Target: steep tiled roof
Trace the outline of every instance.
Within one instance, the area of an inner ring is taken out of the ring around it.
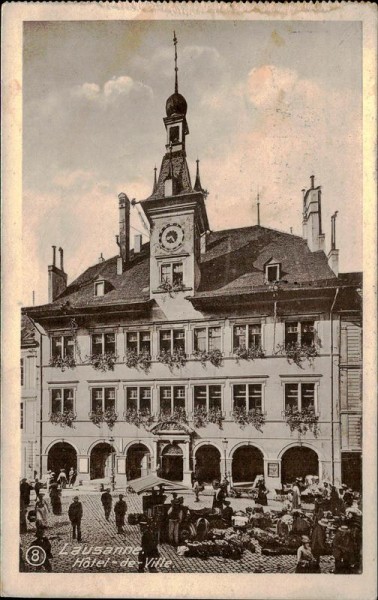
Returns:
[[[308,248],[306,241],[297,236],[258,226],[212,232],[207,236],[207,250],[201,257],[201,282],[196,297],[222,294],[231,295],[265,289],[264,266],[272,257],[281,263],[281,279],[284,285],[302,286],[315,284],[324,285],[337,285],[338,280],[328,265],[327,258],[324,252],[311,252]],[[92,307],[116,304],[131,304],[149,301],[149,244],[144,244],[141,253],[135,256],[131,251],[129,267],[121,275],[117,275],[117,256],[86,269],[52,304],[45,307],[58,307],[68,301],[72,307]],[[105,279],[108,291],[103,297],[94,297],[94,281],[99,278]],[[349,279],[344,276],[346,285]]]
[[[21,348],[31,348],[35,347],[39,345],[35,338],[35,328],[33,323],[31,319],[26,315],[22,315],[21,322]]]
[[[185,155],[182,151],[172,153],[172,169],[177,188],[174,194],[178,195],[184,193],[190,193],[192,190],[190,175]],[[157,185],[149,199],[164,198],[164,181],[168,178],[170,171],[170,164],[171,158],[168,152],[163,158],[158,180]]]
[[[281,263],[281,280],[290,284],[321,280],[331,279],[335,277],[329,266],[324,252],[311,252],[308,247],[306,241],[297,236],[258,226],[254,226],[210,233],[207,240],[207,252],[202,256],[201,265],[201,283],[197,293],[213,291],[231,292],[237,290],[249,289],[253,287],[264,286],[265,279],[264,266],[273,258]]]

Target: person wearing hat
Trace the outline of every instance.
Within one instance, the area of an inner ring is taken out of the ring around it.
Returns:
[[[300,480],[301,479],[297,478],[292,488],[292,497],[293,495],[292,502],[292,509],[296,509],[300,508],[301,504],[301,494],[299,484],[300,484]]]
[[[68,511],[68,515],[71,522],[72,528],[72,539],[76,539],[77,534],[77,541],[80,542],[82,541],[81,536],[81,522],[83,514],[83,508],[78,496],[75,496],[72,503],[70,505]]]
[[[311,548],[313,555],[318,563],[322,555],[327,553],[326,540],[326,533],[328,522],[324,518],[320,518],[316,523],[313,529],[311,537]]]
[[[22,496],[24,503],[26,507],[30,504],[30,494],[32,487],[29,483],[28,483],[26,478],[21,479],[20,490],[20,495]]]
[[[34,489],[36,496],[37,497],[38,497],[41,489],[43,489],[43,483],[39,481],[39,480],[36,476],[35,480]]]
[[[144,520],[139,522],[141,533],[141,550],[138,556],[138,572],[144,572],[145,567],[148,559],[157,559],[159,555],[157,540],[147,520]],[[149,572],[157,572],[156,567],[149,561],[150,563],[148,567]]]
[[[171,505],[168,511],[168,536],[169,542],[173,545],[177,547],[179,542],[179,528],[181,508],[181,500],[177,497],[177,493],[173,491],[172,496]]]
[[[224,491],[220,485],[219,481],[218,480],[214,480],[213,484],[214,492],[212,508],[219,510],[217,511],[222,510],[224,502],[225,497],[224,495]]]
[[[101,498],[101,502],[103,506],[105,517],[107,521],[109,521],[110,511],[111,513],[112,501],[112,497],[110,493],[110,488],[106,488],[104,492],[102,493]]]
[[[344,507],[345,509],[351,506],[352,506],[353,500],[353,492],[351,488],[347,488],[344,493],[343,497],[343,501]]]
[[[67,484],[67,476],[64,468],[61,468],[57,479],[59,484],[60,484],[62,489],[65,489]]]
[[[40,565],[36,567],[36,571],[42,571],[43,568],[48,572],[52,572],[52,567],[50,561],[53,557],[51,549],[51,544],[47,536],[44,535],[44,528],[42,527],[37,529],[36,535],[36,539],[32,541],[29,547],[33,547],[37,546],[44,550],[45,554],[44,562]]]
[[[351,533],[348,526],[342,524],[338,529],[334,537],[332,546],[334,559],[335,559],[335,567],[334,574],[346,574],[351,573],[351,566],[353,562],[354,555],[353,548],[353,541]]]
[[[123,528],[125,524],[125,516],[127,509],[127,505],[125,501],[122,499],[124,498],[123,494],[119,494],[119,499],[115,504],[114,508],[115,518],[117,528],[117,532],[120,534],[123,533]]]
[[[295,572],[298,573],[319,573],[320,569],[318,564],[315,558],[312,553],[310,545],[310,538],[304,534],[301,538],[302,544],[298,549],[297,554],[297,564]]]
[[[45,499],[44,494],[41,490],[40,493],[35,503],[36,521],[36,525],[37,529],[41,527],[48,528],[48,514],[50,511],[47,501]]]

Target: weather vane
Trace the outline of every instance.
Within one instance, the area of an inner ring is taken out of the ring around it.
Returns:
[[[175,51],[175,93],[178,93],[178,76],[177,57],[177,39],[174,30],[174,36],[173,40]]]

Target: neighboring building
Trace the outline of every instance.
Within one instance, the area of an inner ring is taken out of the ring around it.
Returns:
[[[38,376],[39,356],[39,344],[36,338],[36,330],[31,319],[22,314],[21,331],[21,347],[20,370],[21,395],[20,410],[21,444],[21,477],[34,478],[34,472],[39,470],[38,426],[37,421],[39,380]]]
[[[51,345],[44,344],[42,356],[43,371],[42,470],[77,467],[79,480],[109,477],[115,468],[116,480],[135,478],[151,472],[190,484],[193,472],[208,483],[228,472],[234,482],[248,482],[263,472],[270,491],[299,476],[314,474],[339,483],[353,457],[360,457],[361,434],[356,436],[355,419],[361,415],[361,390],[354,385],[357,371],[360,382],[361,364],[352,347],[361,312],[359,274],[339,275],[334,226],[330,253],[326,256],[321,214],[321,189],[313,181],[303,196],[303,238],[258,225],[222,231],[210,231],[205,203],[207,192],[202,188],[198,165],[193,187],[186,159],[185,142],[188,132],[186,100],[176,91],[167,101],[164,122],[167,133],[166,151],[150,197],[140,202],[151,229],[150,243],[143,244],[139,235],[130,250],[130,204],[126,194],[119,194],[119,255],[90,267],[68,286],[60,248],[60,265],[49,265],[49,304],[23,310],[47,331]],[[346,352],[345,338],[351,341]]]

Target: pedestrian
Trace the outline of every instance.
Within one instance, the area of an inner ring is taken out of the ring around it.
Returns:
[[[123,528],[125,524],[125,516],[127,509],[127,505],[125,501],[122,499],[124,498],[123,494],[119,494],[119,499],[115,504],[114,508],[115,518],[117,528],[117,532],[120,534],[123,533]]]
[[[20,533],[27,533],[27,521],[26,517],[27,513],[27,508],[23,497],[21,494],[20,499]]]
[[[50,470],[47,471],[46,480],[46,487],[49,492],[49,490],[50,484],[54,482],[55,477],[55,473]]]
[[[52,511],[54,515],[60,515],[62,514],[61,491],[59,488],[57,483],[52,483],[54,484],[51,484],[49,492],[50,496],[50,500],[52,508]]]
[[[40,491],[43,487],[43,483],[38,480],[40,479],[36,478],[35,479],[34,489],[36,496],[37,499],[39,496]]]
[[[103,506],[105,517],[108,522],[111,511],[112,505],[112,497],[110,493],[110,488],[106,488],[104,492],[102,493],[101,498],[101,502]]]
[[[50,511],[47,501],[45,500],[44,493],[41,491],[35,503],[36,521],[36,525],[37,529],[42,527],[47,529],[48,525],[48,514]]]
[[[22,497],[24,501],[26,508],[30,503],[30,495],[32,487],[29,483],[28,483],[26,478],[21,479],[20,488],[20,494]]]
[[[268,503],[267,498],[268,491],[266,488],[264,479],[262,479],[258,482],[257,486],[258,494],[255,503],[260,505],[263,506],[267,506]]]
[[[299,484],[300,482],[299,478],[297,478],[292,488],[292,493],[293,497],[292,502],[292,507],[293,509],[297,509],[301,507],[301,494]]]
[[[70,505],[68,511],[68,515],[71,522],[72,528],[72,539],[75,540],[77,535],[77,541],[80,542],[82,541],[81,534],[81,522],[83,514],[83,508],[78,496],[75,496],[72,503]]]
[[[292,533],[302,536],[303,535],[309,535],[311,527],[307,519],[305,518],[303,513],[299,510],[293,510],[292,514],[293,520],[292,529]]]
[[[342,509],[342,503],[341,501],[338,493],[335,486],[331,485],[330,488],[329,506],[329,510],[335,515],[339,515],[341,513]]]
[[[282,512],[281,516],[278,521],[276,527],[277,535],[282,538],[287,538],[289,535],[291,531],[293,523],[293,517],[288,513],[287,509],[283,509]]]
[[[173,545],[177,547],[179,542],[179,527],[181,508],[181,500],[177,498],[177,493],[173,491],[172,496],[171,505],[168,511],[168,519],[169,517],[168,526],[168,536],[169,542]]]
[[[228,495],[229,485],[229,481],[226,474],[225,474],[220,484],[220,488],[221,487],[223,491],[224,497],[225,499]]]
[[[37,547],[41,548],[44,552],[44,560],[42,564],[36,567],[36,571],[42,571],[43,568],[48,572],[52,572],[52,567],[50,561],[53,557],[51,550],[51,544],[47,536],[44,535],[44,527],[37,529],[36,535],[36,539],[32,541],[29,547]]]
[[[66,473],[64,469],[60,469],[60,472],[57,479],[58,479],[58,483],[60,484],[62,489],[65,489],[67,484],[67,477]]]
[[[347,574],[351,573],[351,566],[353,563],[354,556],[353,547],[353,542],[350,530],[347,525],[341,525],[335,535],[333,541],[333,554],[335,561],[335,567],[334,574]]]
[[[347,488],[343,496],[343,502],[345,510],[349,507],[352,506],[353,500],[353,492],[351,488]]]
[[[155,562],[159,557],[158,545],[156,536],[153,530],[147,521],[140,521],[141,539],[141,550],[138,557],[138,572],[144,572],[146,565],[150,573],[157,573]]]
[[[320,569],[318,564],[315,558],[312,553],[310,545],[310,538],[304,534],[301,539],[303,544],[298,548],[297,555],[297,564],[295,572],[298,573],[319,573]]]
[[[224,500],[224,492],[222,488],[220,486],[219,481],[215,480],[213,483],[214,492],[212,508],[218,512],[222,511]]]
[[[203,492],[203,488],[200,484],[197,478],[194,480],[193,489],[195,497],[195,502],[199,502],[199,495],[202,490]]]
[[[311,537],[311,549],[314,556],[318,563],[319,563],[321,556],[327,553],[326,538],[326,532],[328,524],[325,519],[318,520],[313,529]]]
[[[69,471],[68,478],[68,486],[71,487],[73,486],[75,472],[72,466]]]

